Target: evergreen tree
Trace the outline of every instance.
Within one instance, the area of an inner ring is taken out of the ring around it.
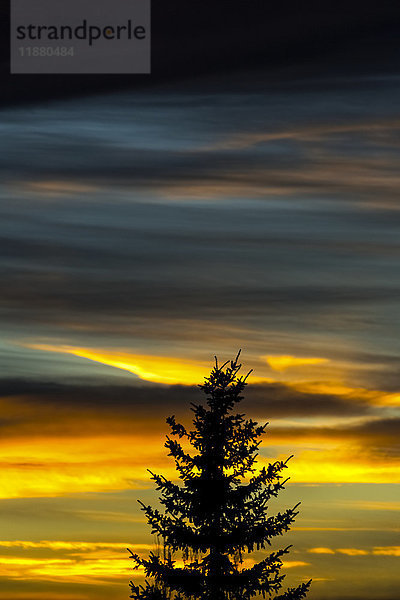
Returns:
[[[274,516],[266,516],[268,500],[272,497],[276,497],[286,482],[282,475],[289,459],[272,463],[257,472],[254,467],[262,435],[267,425],[259,425],[242,414],[233,412],[235,405],[242,400],[247,377],[238,376],[240,351],[235,360],[219,366],[217,361],[210,375],[200,387],[206,395],[206,405],[192,405],[194,430],[188,431],[171,416],[167,420],[174,438],[167,437],[165,445],[174,459],[179,477],[183,483],[178,485],[157,474],[150,472],[160,494],[160,501],[165,509],[164,513],[140,503],[154,534],[158,535],[163,551],[151,552],[146,560],[131,552],[136,567],[143,566],[146,578],[145,585],[130,584],[132,593],[130,598],[137,600],[248,600],[258,595],[276,600],[299,600],[305,597],[311,582],[301,584],[278,595],[285,575],[280,574],[282,556],[288,553],[290,546],[268,554],[265,558],[250,568],[243,568],[243,553],[264,549],[271,544],[271,539],[288,531],[297,513],[296,506]],[[184,446],[190,446],[196,451],[190,455]],[[184,444],[179,443],[176,438],[183,438]]]

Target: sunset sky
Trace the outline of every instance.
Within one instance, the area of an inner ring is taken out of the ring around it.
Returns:
[[[157,503],[147,468],[173,478],[176,474],[163,446],[170,413],[190,424],[190,403],[203,400],[198,385],[213,367],[214,355],[226,361],[242,348],[243,371],[254,369],[241,410],[256,420],[269,423],[258,464],[295,454],[289,465],[290,482],[270,512],[302,502],[294,528],[276,544],[294,546],[284,565],[288,584],[313,579],[309,600],[397,600],[400,581],[399,304],[400,81],[397,75],[360,72],[329,78],[282,73],[272,86],[260,68],[171,84],[1,109],[0,215],[0,365],[0,600],[123,600],[129,597],[130,564],[126,547],[144,554],[155,544],[136,501]]]

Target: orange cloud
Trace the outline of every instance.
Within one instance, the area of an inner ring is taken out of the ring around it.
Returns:
[[[398,119],[379,119],[381,120],[358,122],[360,123],[348,122],[337,124],[330,124],[315,125],[290,129],[285,129],[274,131],[256,132],[235,134],[224,139],[209,146],[204,146],[201,150],[206,151],[242,149],[246,149],[261,143],[287,139],[310,140],[315,140],[323,138],[330,134],[344,133],[381,131],[397,129],[400,127],[400,123]]]
[[[31,192],[35,192],[41,195],[45,194],[51,196],[61,196],[67,194],[79,194],[98,191],[99,188],[97,186],[79,182],[56,180],[48,180],[44,181],[39,181],[29,182],[24,185],[26,189]]]

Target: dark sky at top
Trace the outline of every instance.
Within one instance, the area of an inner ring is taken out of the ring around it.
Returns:
[[[342,0],[290,2],[198,0],[152,0],[152,72],[151,76],[133,75],[76,76],[54,75],[9,75],[9,11],[8,2],[1,1],[1,72],[2,76],[1,103],[8,104],[106,90],[144,86],[230,71],[264,67],[272,84],[309,74],[323,78],[346,74],[372,74],[395,71],[399,56],[400,6],[397,2],[359,2]]]

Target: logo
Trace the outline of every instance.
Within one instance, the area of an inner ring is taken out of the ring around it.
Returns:
[[[124,0],[102,0],[97,3],[79,0],[69,0],[68,4],[57,0],[43,0],[39,3],[32,3],[32,0],[11,0],[11,73],[150,73],[150,0],[132,0],[128,3]]]

